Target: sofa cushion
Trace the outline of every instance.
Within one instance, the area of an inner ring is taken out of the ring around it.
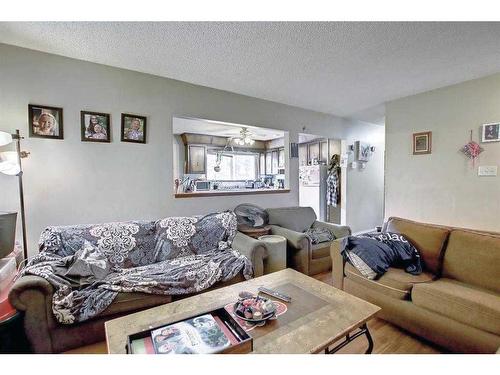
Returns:
[[[129,293],[119,293],[113,302],[104,311],[99,314],[99,317],[107,316],[140,310],[172,302],[172,297],[168,295],[159,295],[136,292],[131,292]]]
[[[311,255],[312,259],[317,259],[326,257],[330,257],[330,247],[332,243],[333,242],[321,242],[323,243],[316,244],[311,246]]]
[[[309,229],[317,219],[315,212],[311,207],[286,207],[282,208],[271,208],[266,210],[269,216],[269,224],[276,225],[298,232],[302,233]]]
[[[361,284],[366,287],[373,289],[379,292],[394,298],[404,300],[409,298],[411,290],[415,284],[431,282],[434,277],[431,273],[424,272],[419,275],[413,275],[406,272],[402,269],[395,268],[391,268],[379,278],[375,280],[366,279],[354,266],[346,262],[344,270],[346,277]]]
[[[156,262],[160,261],[169,260],[191,255],[204,253],[213,251],[218,249],[223,250],[230,248],[233,239],[237,232],[237,220],[234,212],[210,213],[204,216],[182,217],[168,217],[156,222],[157,233],[154,253]]]
[[[456,229],[451,232],[446,250],[444,255],[443,268],[443,276],[449,278],[481,287],[500,293],[500,235],[496,235]]]
[[[472,286],[452,279],[443,278],[430,283],[415,285],[411,293],[412,300],[414,304],[476,328],[500,335],[500,295],[479,287]]]
[[[73,255],[82,247],[86,241],[95,246],[104,254],[113,265],[123,268],[131,268],[149,264],[153,261],[154,254],[151,250],[155,245],[155,221],[130,221],[128,222],[116,222],[97,224],[86,224],[66,226],[55,226],[47,227],[41,234],[39,241],[39,250],[55,254],[63,257]]]
[[[450,228],[429,224],[420,223],[400,218],[390,218],[384,227],[384,231],[390,232],[394,232],[402,234],[416,247],[420,254],[426,270],[434,274],[439,274],[441,267],[442,252],[450,231]]]

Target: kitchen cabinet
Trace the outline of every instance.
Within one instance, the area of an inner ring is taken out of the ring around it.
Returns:
[[[263,175],[266,174],[266,170],[265,155],[264,153],[260,153],[259,156],[259,174]]]
[[[326,140],[320,142],[320,161],[322,161],[328,164],[329,160],[328,149],[328,141]]]
[[[285,153],[284,148],[282,148],[278,150],[278,168],[284,168],[285,166]]]
[[[187,168],[186,173],[191,174],[206,174],[206,147],[201,145],[187,145]]]
[[[319,161],[320,157],[320,144],[319,142],[316,142],[308,144],[308,164],[312,165],[313,164],[313,160],[315,159]]]
[[[299,144],[299,166],[304,166],[308,165],[308,155],[307,144]]]

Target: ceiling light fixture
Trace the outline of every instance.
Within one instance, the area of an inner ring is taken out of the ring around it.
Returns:
[[[256,142],[252,139],[251,134],[251,132],[245,127],[243,127],[240,132],[240,137],[234,139],[234,143],[241,146],[250,146],[254,144]]]

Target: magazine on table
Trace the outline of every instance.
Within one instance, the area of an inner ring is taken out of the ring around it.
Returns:
[[[220,318],[211,314],[206,314],[200,316],[166,326],[152,331],[151,336],[155,352],[158,354],[206,354],[217,353],[234,344],[238,343],[237,339]]]

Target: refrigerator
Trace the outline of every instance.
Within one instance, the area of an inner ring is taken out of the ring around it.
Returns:
[[[326,194],[326,187],[327,169],[326,165],[314,165],[310,166],[303,166],[299,167],[299,206],[304,207],[312,207],[316,215],[318,220],[326,221],[327,217]]]

